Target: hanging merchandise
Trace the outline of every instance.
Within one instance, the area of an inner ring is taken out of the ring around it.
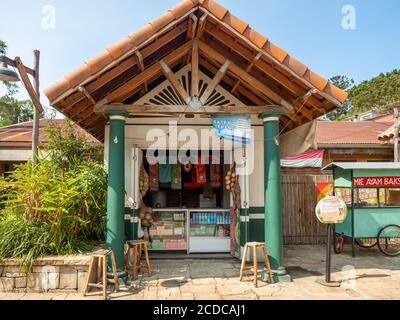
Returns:
[[[159,180],[160,186],[165,187],[169,187],[172,179],[171,176],[171,165],[170,165],[167,157],[163,157],[161,158],[158,166],[159,174]]]
[[[199,157],[198,164],[193,165],[192,172],[192,180],[190,183],[186,183],[183,185],[187,188],[196,188],[201,187],[207,182],[206,175],[206,167],[203,163],[202,165]]]
[[[139,190],[142,197],[144,197],[149,189],[149,176],[146,171],[144,167],[144,165],[142,165],[140,170],[139,183]]]
[[[158,164],[150,164],[149,167],[149,178],[150,182],[149,183],[151,192],[155,192],[159,191],[159,187],[158,172]]]
[[[206,173],[206,167],[202,158],[200,157],[198,158],[198,162],[199,163],[195,164],[196,178],[196,182],[201,185],[203,185],[207,182]]]
[[[236,172],[236,163],[234,163],[230,170],[227,173],[225,178],[226,190],[232,193],[233,198],[234,206],[236,210],[239,210],[241,206],[241,201],[240,197],[241,191],[239,183],[239,177]]]
[[[188,163],[184,165],[184,170],[187,174],[188,173],[192,170],[192,165],[189,161]]]
[[[172,178],[171,183],[171,189],[174,190],[181,190],[182,188],[182,167],[180,163],[179,162],[176,164],[171,165],[171,174]]]
[[[211,164],[210,167],[210,180],[212,188],[216,189],[221,187],[221,176],[220,165],[218,164]]]
[[[232,193],[233,193],[235,189],[235,185],[237,181],[236,167],[235,163],[227,173],[225,177],[226,190]]]
[[[144,206],[141,210],[139,214],[139,218],[141,219],[141,225],[144,227],[150,227],[154,222],[153,214],[152,212],[152,208],[146,207]]]

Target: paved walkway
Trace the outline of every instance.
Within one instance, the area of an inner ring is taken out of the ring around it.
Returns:
[[[393,258],[385,257],[376,249],[358,249],[356,258],[351,258],[350,247],[346,246],[345,252],[341,255],[333,254],[332,279],[343,281],[341,287],[335,288],[330,288],[319,285],[315,281],[322,278],[325,270],[325,246],[286,246],[285,251],[285,259],[288,271],[292,276],[293,282],[287,283],[267,284],[260,281],[259,288],[254,288],[251,279],[247,278],[244,282],[238,282],[240,263],[237,259],[201,260],[188,259],[182,260],[152,260],[153,273],[151,277],[141,277],[129,287],[123,288],[120,292],[110,294],[111,299],[126,299],[130,300],[143,299],[177,300],[226,299],[238,300],[257,299],[400,299],[400,257]],[[101,295],[94,294],[84,298],[82,294],[72,293],[20,294],[0,294],[0,299],[24,299],[64,300],[101,299]]]

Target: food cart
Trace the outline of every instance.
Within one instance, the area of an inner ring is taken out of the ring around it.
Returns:
[[[355,258],[355,244],[365,248],[370,248],[377,245],[382,253],[389,256],[395,256],[400,255],[400,163],[382,162],[333,162],[325,168],[332,168],[334,181],[333,186],[334,195],[342,198],[348,206],[348,213],[344,222],[340,224],[335,224],[335,241],[334,246],[336,254],[342,252],[345,237],[350,238],[352,246],[352,254]]]

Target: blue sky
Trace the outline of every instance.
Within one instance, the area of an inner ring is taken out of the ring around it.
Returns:
[[[217,1],[247,22],[255,29],[310,67],[314,71],[327,78],[339,74],[346,75],[358,82],[400,67],[400,1],[395,0],[224,0]],[[0,39],[5,40],[9,47],[8,53],[10,57],[20,56],[26,65],[32,66],[32,51],[38,48],[41,52],[41,86],[42,90],[68,73],[88,59],[160,15],[181,0],[48,0],[44,1],[24,0],[0,0],[0,8],[7,9],[0,22]],[[343,5],[352,5],[356,11],[356,30],[344,30],[341,23],[343,18],[342,9]],[[50,4],[55,10],[55,29],[44,29],[42,25],[45,15],[41,12]],[[42,103],[48,105],[47,98],[42,94]],[[27,97],[23,92],[20,97]]]

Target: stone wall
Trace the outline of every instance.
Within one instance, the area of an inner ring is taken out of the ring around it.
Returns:
[[[87,277],[88,266],[90,259],[90,255],[75,255],[73,256],[68,256],[46,257],[35,261],[29,274],[25,273],[16,260],[6,260],[0,261],[0,292],[30,293],[53,292],[83,292]]]

